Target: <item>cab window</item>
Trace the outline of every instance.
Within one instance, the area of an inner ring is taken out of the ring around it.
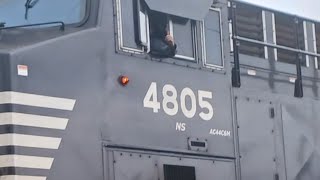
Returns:
[[[9,27],[23,25],[49,22],[60,21],[64,22],[66,24],[72,24],[81,22],[85,18],[86,10],[87,0],[75,0],[71,1],[61,0],[4,0],[0,2],[0,22],[5,23],[5,27]]]
[[[174,57],[186,60],[195,61],[195,32],[195,22],[192,20],[184,18],[174,16],[170,16],[170,33],[173,37],[175,42],[177,45],[177,53]]]
[[[143,53],[145,49],[148,45],[148,34],[147,27],[148,17],[146,11],[138,2],[140,0],[117,0],[116,2],[117,26],[117,31],[118,43],[119,49],[126,52],[137,53]]]
[[[222,45],[221,28],[221,24],[220,11],[216,9],[210,9],[210,10],[203,22],[203,35],[202,39],[204,40],[203,45],[203,53],[204,65],[208,67],[219,68],[223,68],[224,65],[222,52]]]
[[[221,27],[221,17],[220,10],[211,8],[206,15],[201,19],[191,19],[189,18],[157,11],[150,9],[145,0],[134,0],[130,1],[122,0],[115,0],[116,4],[116,13],[117,47],[121,52],[130,53],[130,55],[137,54],[144,55],[148,54],[151,58],[166,59],[165,62],[173,63],[178,62],[178,64],[195,67],[200,67],[199,62],[202,61],[204,66],[208,68],[222,69],[224,65],[223,58]]]

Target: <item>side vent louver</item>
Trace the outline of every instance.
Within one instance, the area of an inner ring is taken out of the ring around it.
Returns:
[[[196,180],[195,167],[187,166],[168,165],[167,165],[165,165],[167,164],[163,165],[164,171],[164,180]]]
[[[238,4],[237,7],[237,34],[238,36],[263,42],[264,38],[263,31],[262,10],[258,8],[249,6],[244,4]],[[239,53],[244,54],[252,56],[264,58],[264,47],[260,45],[250,43],[246,42],[241,42],[241,44],[239,48]]]
[[[293,17],[291,16],[280,14],[276,14],[275,17],[275,23],[276,33],[277,45],[285,46],[288,47],[293,48],[297,48],[298,44],[297,43],[297,38],[300,38],[298,39],[300,46],[300,47],[303,51],[305,49],[304,36],[303,21],[300,21],[298,27],[299,25],[298,32],[298,37],[294,34],[296,34],[295,29],[296,27],[295,22]],[[297,56],[298,55],[294,52],[280,49],[278,49],[278,61],[292,64],[296,64]],[[304,55],[301,62],[302,66],[306,66],[305,56]]]

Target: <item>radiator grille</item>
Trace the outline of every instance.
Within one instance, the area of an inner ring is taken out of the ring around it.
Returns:
[[[237,32],[238,36],[260,41],[262,42],[264,41],[263,28],[262,14],[262,10],[258,8],[249,6],[244,4],[238,4],[237,7],[237,12],[236,16],[237,24]],[[260,45],[245,42],[241,42],[241,44],[239,50],[241,54],[244,54],[252,56],[264,58],[264,47]]]
[[[165,165],[163,166],[164,170],[164,180],[196,180],[195,169],[195,167],[185,166],[169,165]]]
[[[305,50],[304,35],[303,21],[299,21],[298,35],[296,35],[295,28],[296,30],[295,20],[294,22],[294,17],[286,15],[280,14],[276,14],[275,16],[275,20],[276,36],[277,44],[280,45],[293,48],[298,48],[297,39],[298,37],[300,48],[300,49]],[[289,51],[278,49],[278,61],[293,64],[295,64],[297,59],[297,53]],[[306,65],[305,59],[305,55],[302,62],[303,67],[304,66]]]

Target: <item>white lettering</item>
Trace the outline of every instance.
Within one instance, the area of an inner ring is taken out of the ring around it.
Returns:
[[[214,129],[210,129],[210,130],[209,134],[218,136],[229,137],[231,136],[231,131],[224,130]]]
[[[212,92],[200,90],[198,90],[198,98],[191,88],[185,87],[181,92],[180,96],[175,86],[169,84],[163,85],[162,94],[162,106],[163,110],[166,114],[170,116],[174,116],[178,114],[180,107],[184,116],[189,119],[193,118],[197,114],[198,105],[202,109],[199,115],[202,120],[207,121],[212,120],[214,114],[214,110],[211,102],[213,97]],[[154,113],[158,113],[161,108],[161,101],[158,101],[158,91],[156,82],[152,82],[143,100],[143,107],[152,109]],[[190,105],[188,105],[186,99],[190,99]],[[199,102],[197,107],[197,100]]]
[[[176,124],[176,130],[178,131],[182,131],[183,133],[186,129],[186,123],[182,123],[178,122]]]

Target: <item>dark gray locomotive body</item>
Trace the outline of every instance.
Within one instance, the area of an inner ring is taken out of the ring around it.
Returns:
[[[319,88],[318,53],[317,48],[320,44],[320,27],[317,22],[239,2],[203,0],[161,0],[79,0],[72,3],[65,2],[27,1],[26,5],[14,1],[0,3],[0,11],[17,13],[16,18],[2,13],[3,21],[0,31],[0,179],[13,180],[204,180],[216,179],[225,180],[320,180],[320,155]],[[148,14],[153,11],[161,12],[168,21],[168,29],[177,45],[177,55],[169,58],[158,58],[150,55],[150,20]]]

